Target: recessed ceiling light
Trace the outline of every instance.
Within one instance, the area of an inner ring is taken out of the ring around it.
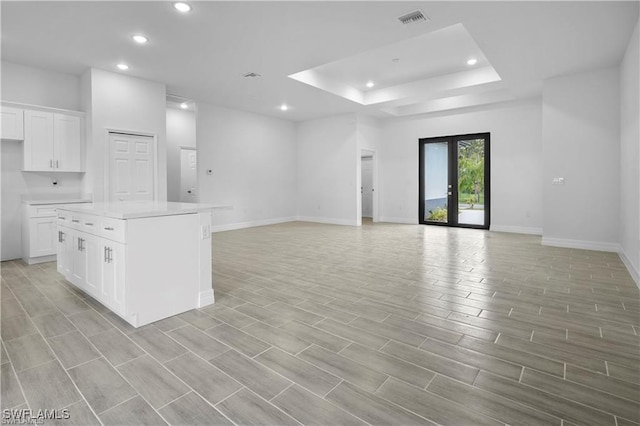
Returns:
[[[366,87],[369,88],[375,87],[373,86],[375,85],[373,81],[369,81],[366,83]]]
[[[469,65],[475,65],[478,61],[477,59],[473,58],[472,58],[467,61],[468,66]]]
[[[280,107],[281,110],[283,111],[287,111],[289,108],[286,104],[282,104]]]
[[[148,42],[148,38],[146,36],[142,35],[136,35],[132,36],[132,38],[134,41],[140,44],[144,44]]]
[[[191,11],[191,6],[188,4],[184,2],[177,2],[175,3],[174,4],[174,8],[179,11],[185,13]]]
[[[187,102],[184,102],[180,104],[180,107],[183,109],[187,109],[188,107],[188,106]]]
[[[119,63],[118,65],[117,63],[117,68],[124,71],[125,69],[126,71],[129,67],[129,66],[123,63]]]

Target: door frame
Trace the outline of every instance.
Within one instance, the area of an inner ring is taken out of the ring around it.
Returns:
[[[191,150],[196,152],[196,189],[197,193],[195,199],[196,197],[196,203],[200,202],[199,201],[199,195],[200,191],[199,189],[198,168],[197,151],[197,147],[193,146],[179,145],[180,165],[180,176],[179,185],[180,191],[182,188],[182,160],[181,156],[182,154],[182,150]]]
[[[104,193],[103,200],[106,202],[110,202],[110,154],[110,136],[112,133],[135,136],[151,137],[154,151],[153,156],[154,167],[153,178],[153,201],[159,201],[159,168],[158,137],[156,132],[135,131],[112,128],[105,128],[105,139],[103,167],[104,171],[103,175],[104,177]]]
[[[418,186],[419,190],[418,199],[419,203],[418,210],[420,224],[463,228],[480,229],[488,230],[490,227],[491,194],[490,190],[491,186],[490,165],[490,132],[483,132],[481,133],[476,133],[457,135],[422,138],[419,139],[419,179]],[[458,141],[469,139],[484,139],[484,179],[485,183],[484,218],[484,225],[464,224],[460,224],[456,217],[458,202],[458,160],[457,145]],[[448,206],[455,205],[455,209],[448,208],[448,219],[447,223],[429,222],[425,220],[424,178],[424,146],[429,143],[442,143],[444,142],[448,143],[448,182],[452,190],[448,200]]]
[[[362,180],[362,170],[361,168],[363,155],[372,157],[373,192],[372,199],[372,222],[379,222],[379,210],[378,159],[378,155],[377,150],[369,148],[361,148],[358,153],[357,172],[357,183],[356,187],[357,197],[357,219],[356,226],[362,226],[362,196],[361,192]]]

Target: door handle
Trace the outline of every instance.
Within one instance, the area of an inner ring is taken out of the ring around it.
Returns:
[[[56,160],[56,168],[59,168],[59,160]]]
[[[104,262],[107,263],[108,263],[108,247],[104,247]]]

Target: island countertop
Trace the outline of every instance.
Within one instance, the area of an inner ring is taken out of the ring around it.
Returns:
[[[213,210],[221,207],[215,205],[207,204],[168,202],[119,202],[115,203],[94,203],[70,204],[58,208],[58,210],[89,214],[117,219],[136,219],[140,218],[190,214],[206,211]]]

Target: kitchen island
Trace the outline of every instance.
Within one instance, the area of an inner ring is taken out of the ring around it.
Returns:
[[[115,203],[68,204],[57,208],[57,269],[70,282],[93,297],[136,328],[192,309],[205,306],[214,302],[211,265],[211,206],[201,204],[162,202],[129,202]]]

